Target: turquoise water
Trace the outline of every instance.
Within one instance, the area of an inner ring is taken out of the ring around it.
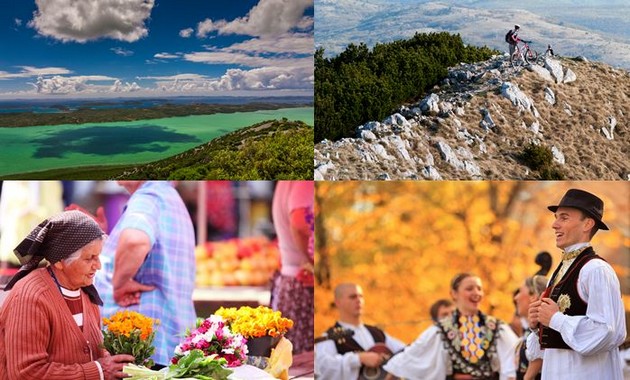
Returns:
[[[290,120],[300,120],[310,125],[314,125],[313,107],[305,107],[261,111],[179,117],[121,122],[91,123],[76,125],[61,125],[15,128],[0,128],[0,176],[5,175],[72,167],[102,165],[135,164],[153,161],[171,156],[207,142],[222,135],[265,120],[286,118]]]

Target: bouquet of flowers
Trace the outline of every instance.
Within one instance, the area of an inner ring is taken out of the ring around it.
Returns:
[[[198,319],[196,329],[192,331],[187,331],[183,342],[176,347],[171,363],[176,366],[183,360],[188,360],[187,357],[198,350],[205,358],[215,354],[216,359],[224,359],[228,367],[235,367],[243,364],[246,358],[248,352],[246,344],[247,341],[241,334],[233,332],[222,317],[218,315],[211,315],[208,319]]]
[[[287,318],[283,318],[280,311],[276,311],[264,306],[260,306],[256,308],[245,306],[238,308],[225,308],[221,307],[215,314],[223,318],[234,332],[248,338],[262,337],[264,336],[279,337],[285,334],[289,329],[293,327],[293,321]]]
[[[155,335],[154,325],[159,325],[159,320],[153,319],[136,312],[124,310],[116,313],[109,318],[103,318],[103,325],[107,328],[103,330],[104,340],[104,347],[111,355],[122,354],[128,354],[135,357],[135,364],[147,367],[153,367],[153,360],[149,359],[155,351],[155,347],[152,345]]]

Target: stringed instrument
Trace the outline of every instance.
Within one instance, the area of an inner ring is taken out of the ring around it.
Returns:
[[[372,367],[362,366],[359,375],[358,380],[385,380],[389,374],[381,367],[395,354],[383,343],[376,343],[373,347],[368,350],[368,352],[374,352],[382,355],[385,359],[380,367]],[[400,378],[394,377],[395,380]]]

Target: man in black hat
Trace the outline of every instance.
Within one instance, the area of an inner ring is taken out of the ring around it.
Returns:
[[[598,230],[609,230],[603,220],[604,202],[595,195],[579,189],[569,189],[557,206],[548,207],[555,215],[555,222],[551,225],[555,232],[557,247],[563,249],[562,262],[554,272],[548,285],[540,300],[532,303],[529,308],[529,324],[536,333],[528,337],[527,345],[530,353],[544,349],[542,376],[547,379],[564,379],[585,380],[600,379],[623,380],[621,361],[618,347],[624,341],[626,333],[624,309],[621,297],[619,281],[612,267],[596,254],[589,242]]]

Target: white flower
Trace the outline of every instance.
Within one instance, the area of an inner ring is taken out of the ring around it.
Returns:
[[[234,354],[234,349],[232,348],[225,348],[221,350],[223,351],[222,352],[226,354]]]
[[[209,318],[213,325],[214,324],[221,322],[224,322],[224,318],[218,315],[212,314]]]
[[[182,348],[181,350],[181,345],[177,345],[179,346],[176,346],[174,353],[176,355],[182,355],[183,353]]]
[[[196,345],[198,343],[203,340],[204,340],[204,336],[202,335],[197,335],[192,338],[192,343]]]

